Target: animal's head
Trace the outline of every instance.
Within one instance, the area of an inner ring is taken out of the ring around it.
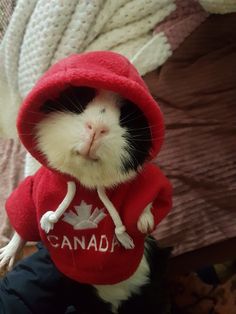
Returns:
[[[112,186],[132,178],[147,160],[153,159],[160,149],[163,140],[164,130],[162,115],[158,106],[150,94],[145,84],[132,64],[124,57],[116,53],[105,51],[97,51],[68,57],[51,67],[39,81],[24,101],[19,113],[17,126],[20,138],[26,148],[39,162],[53,170],[68,174],[77,178],[87,187]]]
[[[95,187],[99,185],[107,186],[111,186],[124,181],[133,177],[139,169],[148,158],[152,143],[150,127],[146,118],[140,109],[131,102],[122,98],[115,93],[103,90],[97,90],[86,87],[70,87],[64,91],[57,99],[47,101],[41,109],[45,114],[45,118],[36,125],[36,136],[38,149],[43,153],[47,160],[50,167],[76,177],[83,184],[88,187]]]

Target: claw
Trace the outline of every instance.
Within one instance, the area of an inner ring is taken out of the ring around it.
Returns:
[[[9,262],[8,269],[9,271],[12,270],[13,267],[15,263],[16,259],[15,257],[12,257]]]
[[[148,233],[152,231],[154,228],[154,219],[153,215],[151,211],[152,204],[149,204],[144,210],[139,219],[138,222],[137,226],[140,232],[144,233]]]
[[[10,267],[12,268],[18,254],[22,249],[25,243],[25,242],[16,232],[11,240],[5,247],[1,248],[0,261],[0,268],[4,268],[5,266]]]

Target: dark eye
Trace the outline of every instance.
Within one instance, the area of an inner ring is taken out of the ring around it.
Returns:
[[[95,98],[96,94],[96,90],[92,88],[88,87],[79,87],[71,86],[63,91],[59,96],[59,97],[53,100],[47,100],[41,108],[41,111],[47,113],[57,111],[79,113],[83,112],[89,102],[90,102]]]

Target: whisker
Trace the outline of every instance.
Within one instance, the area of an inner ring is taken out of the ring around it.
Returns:
[[[122,156],[123,158],[124,163],[128,162],[128,163],[131,167],[135,167],[135,165],[134,161],[135,161],[137,165],[139,164],[135,156],[133,156],[132,154],[131,159],[127,159],[127,157],[126,156]],[[128,150],[128,152],[130,156],[130,152]]]
[[[54,102],[56,103],[61,107],[57,108],[52,106],[47,106],[46,108],[50,110],[50,109],[52,110],[47,113],[57,112],[62,112],[62,113],[66,111],[68,111],[68,109],[62,104],[57,101]]]
[[[139,138],[142,136],[140,135],[134,135],[126,134],[122,137],[127,137],[132,140],[133,139],[137,140],[135,139],[143,140]],[[157,137],[150,137],[150,140],[157,140],[162,139],[165,137],[163,136],[159,136]],[[142,138],[145,140],[149,140],[149,138]]]
[[[127,160],[124,156],[124,162],[128,162],[128,163],[131,167],[135,167],[135,162],[134,164],[133,158],[137,163],[137,158],[136,160],[135,156],[132,156],[133,159],[129,159]]]
[[[73,101],[70,97],[69,99],[69,96],[65,94],[64,96],[68,99],[75,109],[77,110],[80,109],[78,110],[83,111],[83,107],[82,106],[79,102],[75,103]]]
[[[125,117],[126,118],[119,120],[123,123],[126,123],[134,121],[140,118],[141,116],[142,115],[138,116],[137,116],[132,119],[128,119]]]
[[[61,112],[65,112],[59,108],[61,108],[65,110],[65,111],[69,111],[68,110],[63,104],[64,103],[62,103],[56,99],[53,99],[51,102],[54,104],[58,104],[59,107],[58,108],[50,106],[47,106],[47,108],[52,110],[52,112],[56,112],[60,111]]]
[[[129,147],[131,150],[139,152],[143,154],[146,154],[149,153],[143,150],[140,150],[136,148],[131,145]],[[134,157],[135,157],[135,156],[134,155]]]
[[[135,142],[152,142],[152,139],[135,139]]]
[[[137,115],[137,113],[136,112],[132,112],[130,113],[120,120],[120,122],[123,122],[127,120],[127,118],[132,116],[133,115]],[[141,118],[141,115],[140,116]]]
[[[127,128],[127,130],[136,130],[134,131],[143,130],[150,129],[156,127],[154,125],[152,126],[145,127],[139,128]]]
[[[153,124],[151,125],[152,124],[148,125],[147,127],[141,128],[130,128],[128,129],[134,130],[149,129],[155,128],[157,126]],[[139,118],[136,117],[135,119],[127,120],[128,121],[123,120],[123,121],[128,122],[133,121]]]
[[[142,114],[144,113],[137,114],[137,112],[133,111],[130,113],[122,119],[119,121],[124,122],[128,122],[136,120],[144,115]],[[133,115],[136,117],[133,119],[126,119],[131,116]],[[145,111],[147,113],[152,112],[152,109],[149,109]]]

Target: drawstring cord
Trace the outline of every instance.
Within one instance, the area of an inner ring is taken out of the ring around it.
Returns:
[[[42,229],[47,233],[54,228],[54,225],[60,218],[64,213],[69,206],[73,199],[75,195],[76,191],[76,185],[73,181],[69,181],[68,183],[67,181],[67,193],[66,195],[60,204],[55,211],[48,211],[41,217],[40,224]]]
[[[116,209],[112,203],[108,198],[103,187],[98,187],[97,190],[100,199],[108,211],[115,225],[115,233],[118,240],[126,249],[132,249],[134,248],[134,244],[133,240],[126,231],[126,229],[122,222],[120,217]]]
[[[122,221],[116,209],[112,203],[108,198],[103,187],[98,187],[97,192],[100,199],[106,208],[110,215],[115,225],[115,233],[118,240],[124,248],[129,249],[134,249],[134,244],[133,240],[126,231],[126,229],[122,222]],[[59,220],[69,206],[73,199],[75,195],[76,191],[76,185],[72,180],[67,183],[67,193],[62,201],[55,211],[48,211],[41,217],[40,224],[42,229],[47,233],[54,228],[54,224]]]

